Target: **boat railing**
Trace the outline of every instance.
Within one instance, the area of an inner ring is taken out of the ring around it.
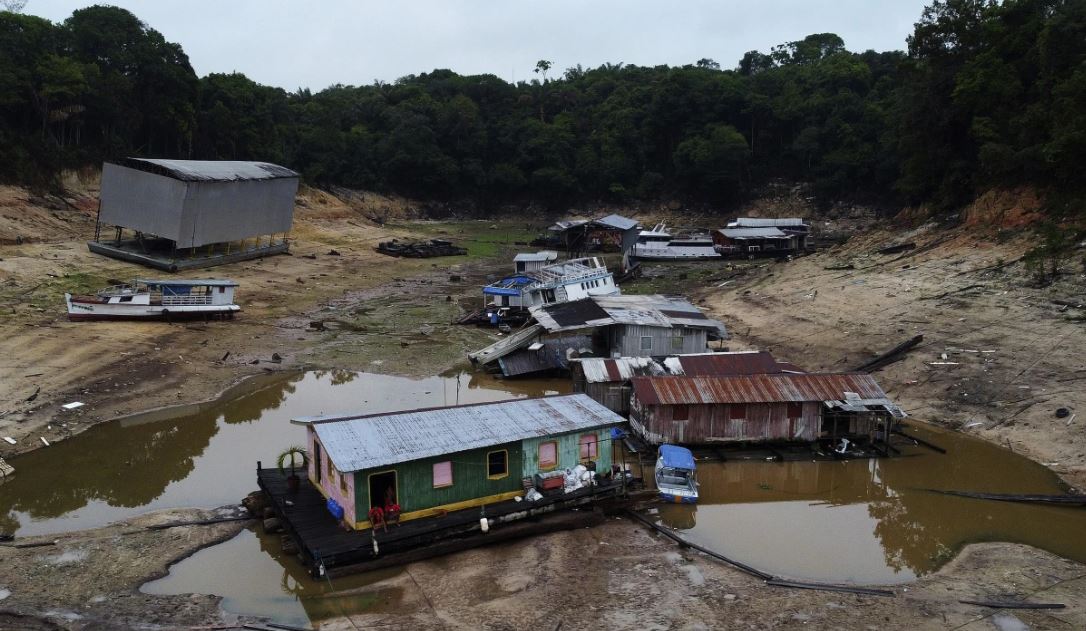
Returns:
[[[212,304],[212,297],[209,295],[162,295],[161,300],[162,305],[186,306],[193,305],[208,305]]]
[[[95,293],[100,297],[105,298],[120,296],[131,296],[141,292],[136,287],[126,284],[118,284],[99,290]]]

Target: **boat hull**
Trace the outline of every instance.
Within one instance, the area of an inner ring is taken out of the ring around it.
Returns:
[[[724,259],[723,255],[716,253],[710,254],[707,253],[703,254],[679,255],[655,254],[631,254],[631,258],[640,261],[664,261],[717,260]]]
[[[236,304],[222,305],[157,305],[135,304],[110,304],[77,299],[66,293],[66,303],[69,321],[110,320],[152,320],[199,319],[211,317],[231,317],[241,309]]]
[[[685,504],[696,504],[698,499],[697,495],[692,496],[684,495],[679,495],[662,490],[661,489],[659,496],[661,500],[668,503]]]

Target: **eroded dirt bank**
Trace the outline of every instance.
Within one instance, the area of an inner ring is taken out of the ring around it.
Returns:
[[[914,418],[976,434],[1020,452],[1048,466],[1077,488],[1086,487],[1086,355],[1086,283],[1080,255],[1065,267],[1067,272],[1056,284],[1042,288],[1033,286],[1020,258],[1033,243],[1021,232],[999,244],[993,232],[966,226],[947,231],[929,227],[907,232],[874,231],[825,252],[788,262],[759,265],[723,286],[710,282],[697,293],[702,303],[731,327],[734,348],[745,346],[769,350],[810,370],[848,370],[918,334],[925,341],[902,360],[875,373],[880,383]],[[876,250],[902,242],[915,242],[916,249],[894,254],[878,254]],[[1058,418],[1057,409],[1066,408],[1070,414]]]

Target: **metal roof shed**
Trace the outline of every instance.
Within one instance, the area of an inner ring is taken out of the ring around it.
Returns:
[[[299,174],[280,166],[261,162],[166,160],[129,158],[103,165],[98,225],[107,224],[170,240],[178,248],[190,248],[288,232],[292,224],[294,201],[299,181]]]

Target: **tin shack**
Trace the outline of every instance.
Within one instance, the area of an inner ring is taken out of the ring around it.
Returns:
[[[400,521],[440,515],[446,512],[508,500],[523,493],[535,475],[584,465],[602,472],[611,469],[610,430],[626,421],[585,395],[577,394],[371,415],[298,418],[294,422],[307,425],[307,447],[310,457],[308,480],[326,497],[342,507],[344,521],[354,529],[368,529],[370,509],[395,504],[400,508]]]
[[[576,357],[665,357],[669,355],[707,352],[710,340],[726,339],[727,333],[723,323],[708,317],[699,309],[681,297],[658,295],[611,295],[592,297],[580,300],[530,307],[532,320],[529,326],[478,351],[468,354],[474,364],[498,368],[507,377],[547,370],[569,370],[569,360]]]
[[[870,374],[802,374],[782,373],[721,376],[679,376],[633,377],[630,410],[630,427],[648,442],[655,444],[667,442],[698,444],[729,442],[806,441],[841,438],[887,439],[892,419],[905,417],[904,412],[888,398]]]
[[[637,376],[713,376],[749,374],[777,374],[785,372],[804,372],[791,364],[778,361],[767,351],[738,351],[734,352],[713,352],[671,356],[659,360],[647,357],[593,358],[579,358],[569,361],[574,392],[584,392],[613,411],[624,415],[629,413],[632,390],[631,379]]]

